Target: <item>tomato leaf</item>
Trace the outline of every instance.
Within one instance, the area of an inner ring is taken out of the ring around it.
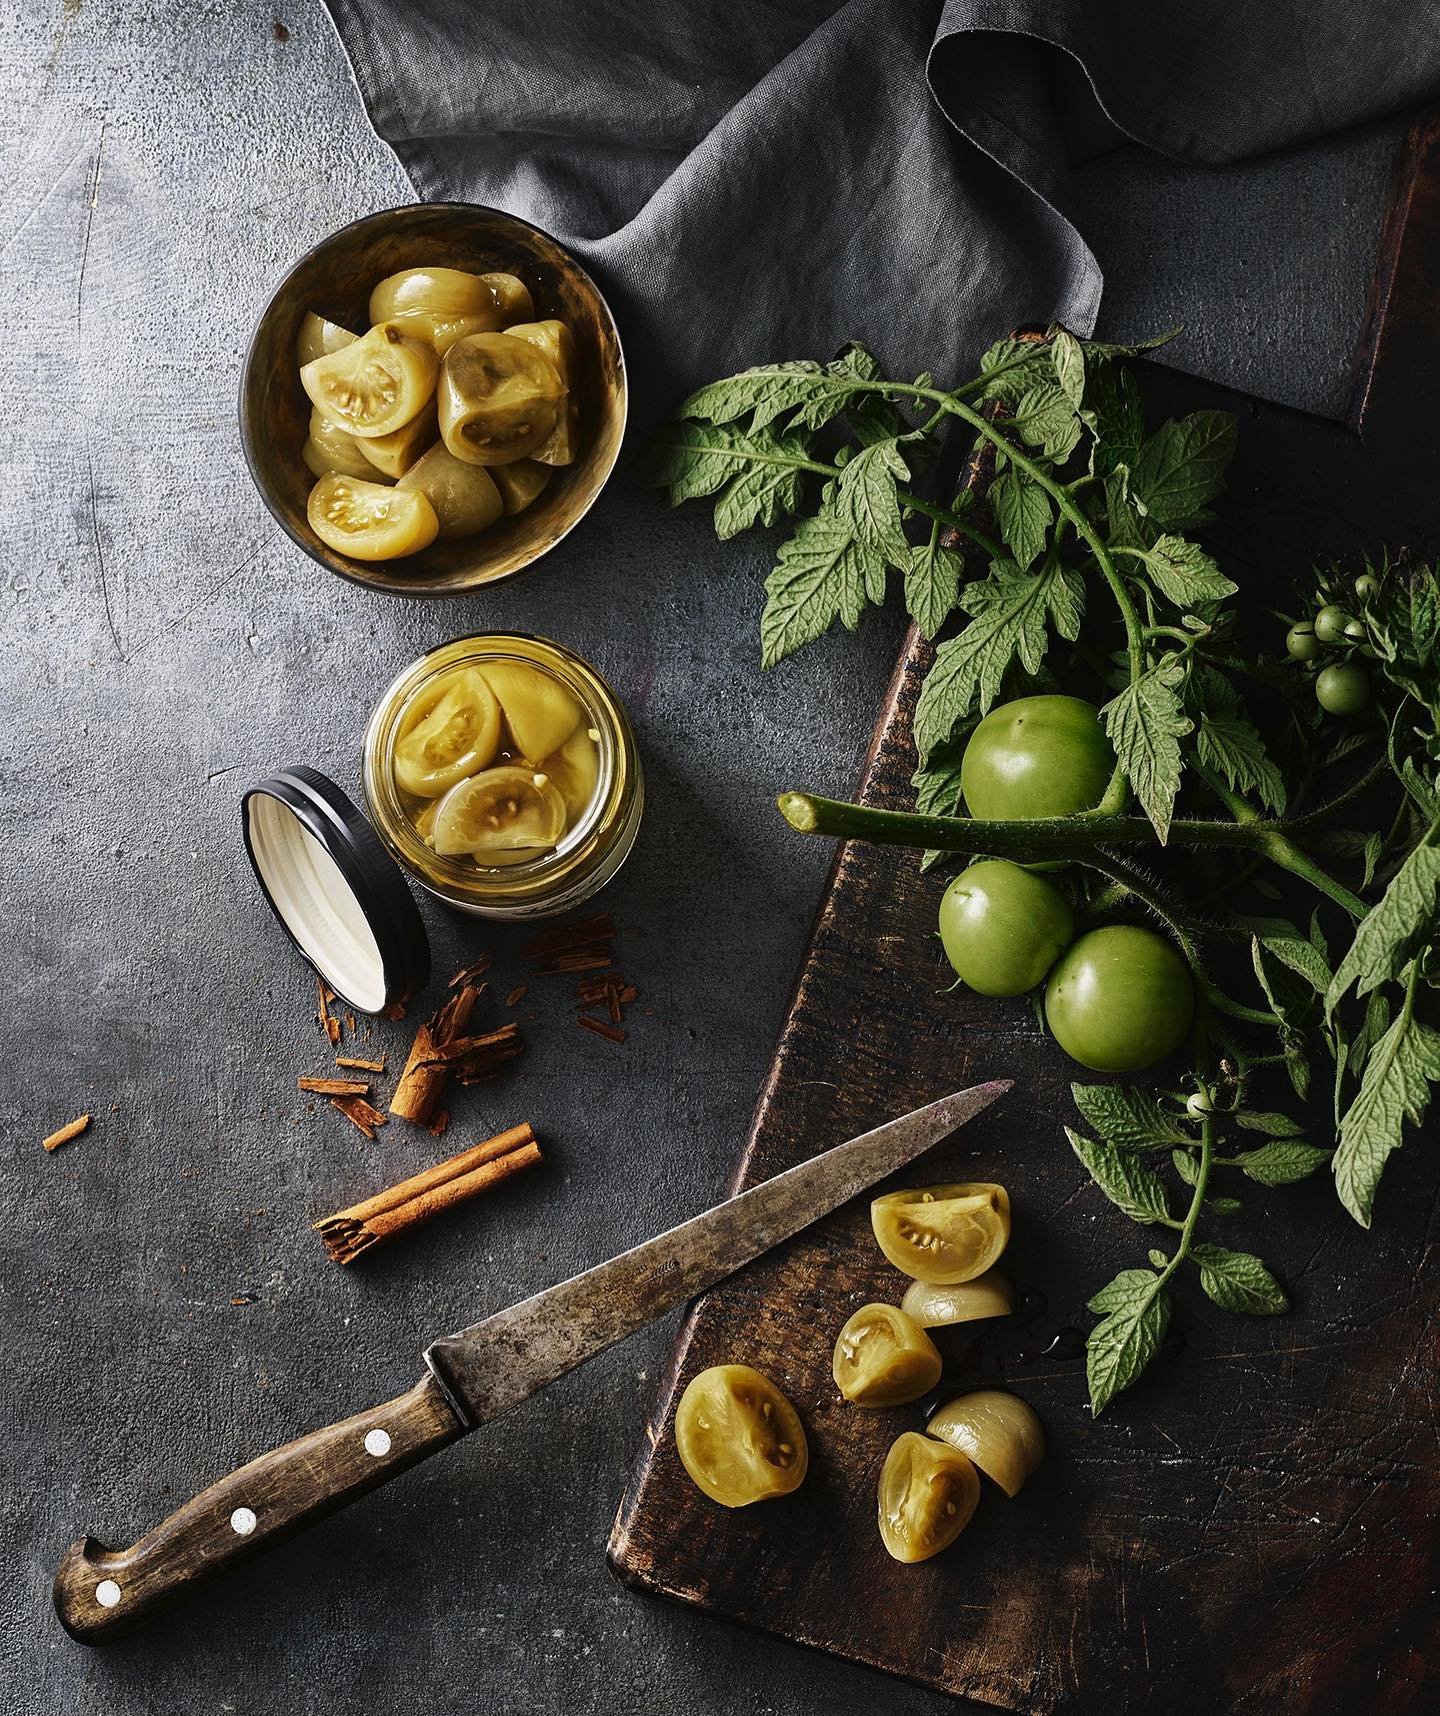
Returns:
[[[885,600],[884,562],[904,568],[910,565],[910,547],[903,533],[897,490],[897,483],[909,477],[909,470],[896,440],[890,439],[862,448],[842,468],[835,499],[835,515],[851,524],[856,538],[873,552],[866,564],[868,598],[877,605]],[[874,569],[876,556],[881,557],[876,585]]]
[[[1196,754],[1202,766],[1223,777],[1233,791],[1255,794],[1261,802],[1278,814],[1284,810],[1287,796],[1283,775],[1278,767],[1268,756],[1258,730],[1246,719],[1236,712],[1205,709],[1200,712],[1196,733]]]
[[[1011,425],[1027,445],[1040,448],[1048,457],[1058,463],[1068,457],[1080,439],[1082,426],[1075,404],[1059,386],[1053,383],[1028,389],[1016,402]]]
[[[1360,1090],[1342,1120],[1333,1166],[1337,1191],[1344,1206],[1361,1226],[1370,1226],[1374,1196],[1387,1159],[1402,1144],[1405,1124],[1419,1125],[1429,1104],[1429,1082],[1440,1081],[1440,1032],[1415,1019],[1408,1003],[1366,1058]]]
[[[1170,1215],[1165,1187],[1157,1174],[1132,1153],[1126,1153],[1108,1144],[1091,1140],[1067,1127],[1066,1133],[1075,1153],[1097,1186],[1113,1204],[1134,1221],[1144,1224],[1167,1222]]]
[[[1393,878],[1381,900],[1360,923],[1352,943],[1324,994],[1326,1013],[1330,1018],[1352,983],[1360,998],[1397,975],[1423,940],[1433,941],[1440,922],[1440,847],[1427,843],[1436,831],[1433,827],[1426,843],[1417,846]]]
[[[987,497],[1005,543],[1011,549],[1020,568],[1027,571],[1044,550],[1053,516],[1051,502],[1046,492],[1017,470],[1011,470],[996,478],[990,486]]]
[[[1249,1253],[1233,1251],[1212,1244],[1200,1243],[1192,1246],[1191,1257],[1199,1267],[1202,1288],[1216,1304],[1231,1312],[1254,1315],[1274,1315],[1290,1310],[1289,1300],[1279,1283],[1259,1258]]]
[[[932,640],[955,608],[963,571],[963,558],[956,550],[939,545],[936,540],[910,547],[910,557],[904,579],[904,593],[906,608],[923,636]]]
[[[878,574],[883,583],[884,557],[859,539],[852,523],[830,514],[803,519],[790,539],[780,547],[776,566],[766,580],[767,598],[761,621],[762,663],[767,668],[824,634],[837,619],[853,631],[865,604],[867,584]]]
[[[1050,348],[1056,379],[1061,390],[1078,410],[1084,399],[1086,373],[1085,368],[1085,355],[1080,341],[1066,329],[1056,328]]]
[[[1071,1094],[1082,1117],[1105,1140],[1121,1149],[1156,1149],[1191,1142],[1190,1136],[1151,1093],[1138,1088],[1111,1085],[1093,1086],[1071,1084]]]
[[[1292,1183],[1306,1178],[1322,1164],[1329,1161],[1332,1152],[1306,1144],[1297,1138],[1275,1140],[1236,1158],[1236,1164],[1252,1181],[1271,1187]]]
[[[1087,1375],[1092,1411],[1097,1418],[1118,1392],[1132,1385],[1156,1355],[1168,1326],[1170,1310],[1168,1294],[1162,1289],[1160,1277],[1144,1269],[1123,1270],[1091,1303],[1091,1307],[1107,1313],[1089,1334],[1087,1345]]]
[[[1180,783],[1182,766],[1179,739],[1190,731],[1193,723],[1183,710],[1179,689],[1184,679],[1184,664],[1176,655],[1166,655],[1101,709],[1101,718],[1126,777],[1164,845]]]
[[[717,497],[714,516],[717,537],[725,541],[755,525],[774,526],[783,515],[798,512],[803,500],[805,474],[800,467],[771,463],[753,463],[733,477]],[[787,434],[773,439],[773,451],[804,460],[809,452],[805,440],[799,434]]]
[[[1237,591],[1238,586],[1222,574],[1214,560],[1195,544],[1178,535],[1161,535],[1151,548],[1138,554],[1154,583],[1167,598],[1178,607],[1189,610],[1204,604],[1221,600]]]
[[[1237,437],[1236,420],[1229,412],[1203,411],[1166,423],[1143,444],[1130,471],[1130,493],[1143,512],[1163,529],[1180,529],[1202,520],[1204,506],[1224,490],[1224,474],[1234,455]]]

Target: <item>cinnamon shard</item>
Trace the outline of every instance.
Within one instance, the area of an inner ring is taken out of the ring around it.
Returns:
[[[426,1129],[432,1136],[437,1138],[443,1135],[449,1123],[450,1118],[448,1109],[439,1109],[428,1122]]]
[[[589,1014],[577,1014],[577,1024],[615,1043],[623,1043],[626,1039],[626,1030],[610,1024]]]
[[[403,1002],[398,1001],[387,1004],[381,1011],[381,1017],[391,1021],[399,1021],[407,1018],[407,1011]]]
[[[377,1108],[363,1095],[331,1096],[331,1105],[344,1115],[370,1140],[375,1140],[377,1128],[387,1123],[388,1117],[383,1111]]]
[[[369,1081],[300,1076],[296,1081],[300,1091],[334,1097],[349,1096],[368,1096],[370,1089]]]
[[[580,922],[562,925],[535,938],[521,950],[534,964],[536,975],[544,975],[602,969],[610,965],[614,931],[610,913],[602,912]]]
[[[367,1249],[499,1183],[513,1174],[539,1163],[543,1158],[529,1123],[511,1129],[370,1198],[313,1224],[333,1262],[348,1264]]]
[[[371,1059],[349,1056],[336,1056],[336,1065],[340,1067],[370,1071],[378,1073],[385,1071],[386,1060],[383,1055],[378,1059]]]
[[[88,1112],[82,1114],[42,1140],[42,1147],[47,1152],[52,1152],[85,1132],[91,1122],[91,1116]]]
[[[390,1112],[417,1125],[425,1125],[441,1101],[452,1070],[446,1052],[450,1044],[462,1038],[482,990],[478,985],[466,984],[452,994],[435,1015],[420,1026],[390,1104]]]
[[[330,1003],[335,1000],[335,993],[325,983],[323,979],[317,976],[318,1008],[316,1016],[333,1047],[338,1045],[341,1039],[341,1029],[340,1022],[329,1010]]]
[[[451,978],[448,987],[452,989],[472,984],[476,979],[489,971],[493,958],[488,952],[479,956],[472,964],[461,969]]]
[[[528,991],[528,985],[520,984],[513,988],[506,997],[505,1003],[506,1007],[515,1007]]]

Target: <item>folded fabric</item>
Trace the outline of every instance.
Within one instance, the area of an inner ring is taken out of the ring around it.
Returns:
[[[1371,0],[1365,5],[1157,7],[1134,0],[900,0],[732,0],[725,7],[688,0],[615,0],[603,5],[504,0],[327,0],[373,124],[425,198],[457,198],[509,209],[553,232],[592,269],[624,327],[640,418],[658,413],[695,382],[771,356],[824,355],[852,335],[875,347],[892,373],[969,371],[979,350],[1010,325],[1053,318],[1089,333],[1099,310],[1103,273],[1067,207],[1072,161],[1123,136],[1201,164],[1235,162],[1440,96],[1440,4]]]

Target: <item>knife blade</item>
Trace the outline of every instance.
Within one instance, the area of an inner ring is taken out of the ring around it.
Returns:
[[[208,1487],[128,1549],[110,1549],[87,1536],[70,1546],[56,1573],[52,1595],[61,1624],[79,1642],[101,1644],[133,1627],[203,1581],[272,1547],[517,1405],[534,1392],[716,1283],[925,1152],[1007,1092],[1012,1081],[1000,1079],[952,1094],[832,1148],[565,1282],[433,1343],[425,1352],[426,1372],[411,1391],[261,1456]]]

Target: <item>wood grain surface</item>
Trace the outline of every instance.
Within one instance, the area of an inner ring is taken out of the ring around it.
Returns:
[[[1341,1211],[1328,1180],[1245,1197],[1243,1213],[1216,1223],[1221,1242],[1262,1252],[1292,1293],[1290,1317],[1231,1318],[1185,1284],[1162,1362],[1097,1422],[1089,1415],[1082,1361],[1044,1352],[1060,1331],[1090,1326],[1085,1300],[1120,1267],[1142,1260],[1147,1240],[1091,1187],[1063,1138],[1075,1068],[1040,1031],[1026,1006],[952,992],[932,927],[944,876],[922,874],[914,853],[850,843],[839,850],[735,1184],[745,1187],[888,1116],[974,1080],[1014,1074],[1016,1093],[957,1136],[906,1182],[996,1178],[1009,1187],[1016,1217],[1006,1267],[1031,1301],[1028,1316],[939,1333],[952,1382],[1007,1385],[1036,1405],[1049,1430],[1050,1458],[1014,1502],[991,1487],[956,1548],[917,1568],[890,1562],[875,1530],[875,1477],[892,1438],[923,1423],[921,1406],[867,1413],[841,1403],[829,1375],[833,1336],[853,1308],[904,1286],[876,1251],[863,1201],[841,1211],[705,1297],[689,1316],[610,1542],[611,1566],[629,1584],[959,1694],[1014,1710],[1434,1711],[1440,1701],[1435,1584],[1440,1535],[1435,1166],[1418,1139],[1392,1163],[1369,1235]],[[1432,553],[1440,533],[1440,499],[1425,403],[1440,353],[1440,322],[1429,286],[1440,263],[1440,126],[1414,131],[1394,205],[1354,397],[1365,436],[1156,370],[1146,380],[1152,418],[1208,405],[1238,413],[1241,450],[1209,544],[1252,603],[1280,603],[1312,560],[1387,545]],[[811,1435],[811,1477],[793,1498],[733,1513],[712,1506],[687,1480],[675,1454],[670,1420],[678,1392],[700,1368],[730,1360],[767,1371],[798,1406]],[[882,711],[859,789],[868,804],[910,807],[911,713],[929,652],[912,633]]]

